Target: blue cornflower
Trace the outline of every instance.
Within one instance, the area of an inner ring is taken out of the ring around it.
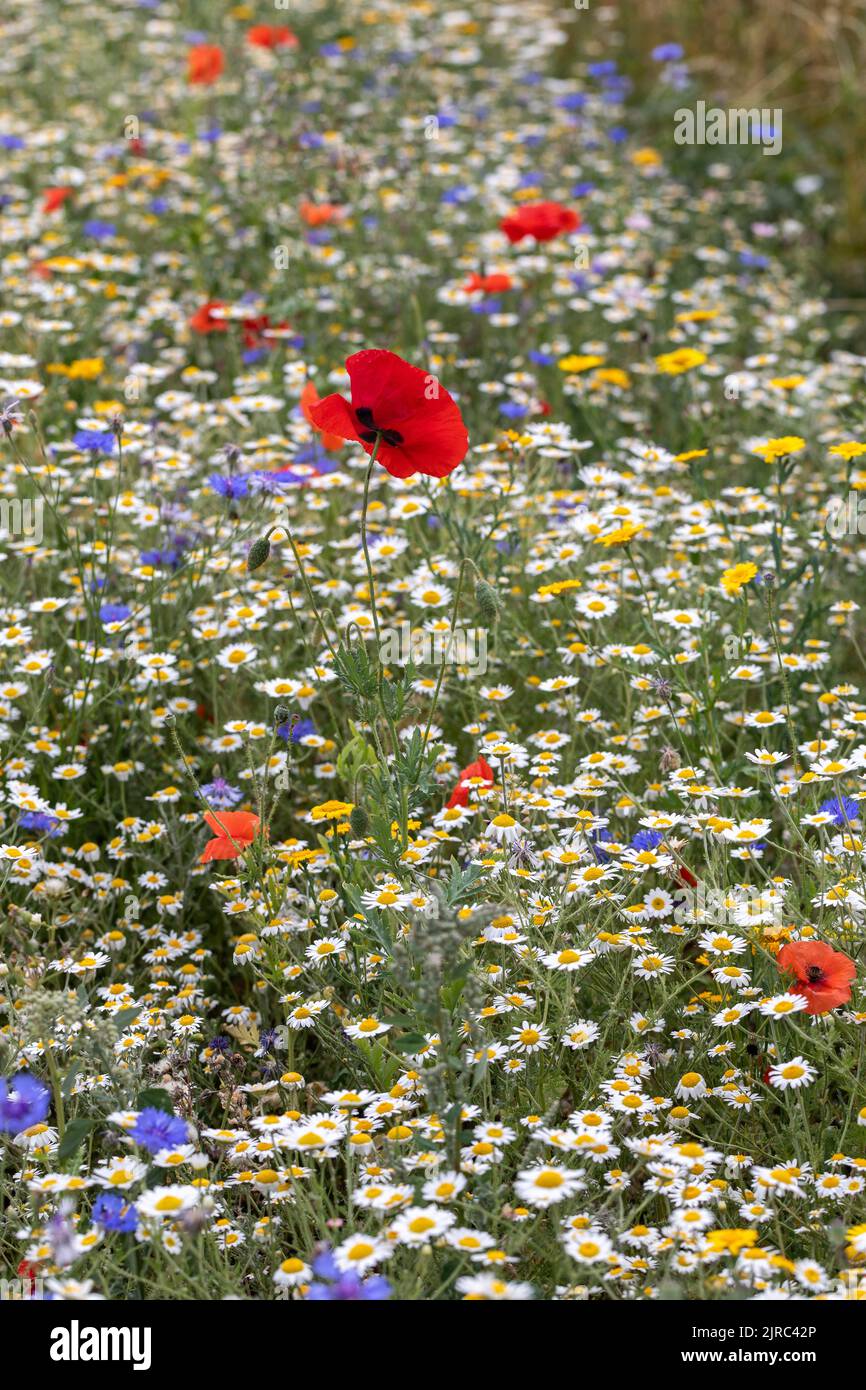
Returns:
[[[312,1301],[381,1301],[389,1298],[392,1290],[387,1280],[380,1276],[373,1276],[367,1279],[361,1279],[353,1272],[342,1272],[330,1252],[327,1248],[314,1259],[312,1269],[319,1279],[326,1282],[312,1283],[305,1297]]]
[[[599,847],[606,842],[610,842],[613,838],[606,827],[602,827],[592,832],[589,838],[590,842],[590,847],[593,853],[596,862],[601,864],[609,862],[610,856]]]
[[[645,829],[636,833],[630,841],[630,846],[638,851],[653,850],[664,840],[664,836],[661,832],[650,829]]]
[[[96,452],[109,453],[113,452],[116,441],[116,436],[109,432],[94,430],[80,430],[73,436],[73,442],[76,448]]]
[[[501,301],[494,299],[487,299],[476,303],[471,306],[470,312],[481,315],[488,316],[498,313],[501,308]]]
[[[133,1139],[151,1152],[174,1147],[186,1143],[188,1139],[188,1128],[186,1122],[179,1117],[152,1107],[147,1107],[140,1112],[134,1126],[129,1132]]]
[[[22,829],[45,833],[53,837],[63,832],[60,823],[56,817],[44,812],[24,812],[19,817],[18,824]]]
[[[100,608],[99,613],[100,620],[106,624],[122,622],[131,616],[132,610],[127,605],[119,604],[105,604]]]
[[[440,201],[446,205],[459,204],[470,201],[475,195],[474,191],[470,186],[458,185],[444,191],[441,196]]]
[[[93,219],[84,223],[82,228],[84,235],[97,240],[107,239],[117,235],[117,229],[114,223],[97,219]]]
[[[656,46],[651,53],[652,59],[657,62],[672,62],[680,60],[684,55],[684,51],[683,46],[677,43],[669,43]]]
[[[209,479],[209,485],[220,495],[231,499],[244,498],[248,494],[249,480],[245,475],[223,477],[218,474],[212,474]]]
[[[92,1207],[91,1216],[94,1223],[111,1232],[128,1233],[136,1229],[138,1222],[137,1214],[134,1205],[125,1201],[119,1193],[104,1192],[97,1197]]]
[[[304,737],[316,732],[314,723],[312,719],[302,719],[293,724],[287,722],[279,726],[276,731],[279,737],[297,744]]]
[[[843,826],[846,821],[850,822],[859,816],[859,803],[845,796],[824,801],[819,807],[819,812],[831,814],[834,825]]]
[[[605,77],[613,75],[617,70],[617,64],[616,60],[604,60],[589,64],[587,67],[587,74],[592,77]]]
[[[217,809],[231,809],[243,798],[243,791],[229,784],[225,779],[219,777],[202,788],[204,794],[211,805]]]
[[[16,1134],[44,1120],[49,1111],[50,1095],[49,1088],[25,1070],[10,1078],[0,1078],[0,1132]]]

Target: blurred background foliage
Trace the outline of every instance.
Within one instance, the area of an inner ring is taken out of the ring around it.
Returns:
[[[808,224],[806,255],[834,309],[860,316],[866,313],[866,102],[863,89],[866,66],[866,0],[649,0],[589,1],[585,10],[566,0],[554,0],[568,37],[561,54],[561,73],[566,75],[570,62],[617,57],[620,69],[633,83],[629,104],[642,103],[657,149],[673,173],[686,177],[715,160],[731,163],[739,174],[768,180],[772,210],[781,217],[795,215]],[[759,147],[740,150],[675,145],[673,112],[700,99],[709,106],[782,108],[783,148],[775,158],[763,156]],[[681,43],[692,81],[684,91],[660,91],[653,49],[669,43]],[[834,205],[832,216],[809,218],[809,204],[793,187],[804,175],[822,178],[813,199]],[[866,319],[860,319],[860,351],[866,351]]]

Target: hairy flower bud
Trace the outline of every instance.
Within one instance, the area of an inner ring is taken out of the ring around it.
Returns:
[[[269,557],[271,548],[269,538],[261,537],[251,544],[247,557],[247,572],[253,572],[265,564]]]
[[[490,627],[497,622],[500,609],[499,597],[495,589],[490,584],[483,580],[479,580],[476,585],[475,592],[475,597],[484,620]]]

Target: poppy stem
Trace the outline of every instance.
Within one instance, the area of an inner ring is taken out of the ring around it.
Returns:
[[[368,579],[368,586],[375,636],[378,667],[378,690],[379,702],[390,733],[393,756],[397,757],[399,749],[399,738],[394,720],[387,707],[383,691],[383,667],[381,647],[381,633],[375,593],[375,584],[367,537],[367,518],[370,483],[383,435],[377,432],[364,483],[361,523],[361,538]],[[400,826],[401,846],[404,850],[408,842],[408,803],[406,791],[399,773],[396,773],[396,784],[400,802]]]
[[[377,433],[375,442],[367,470],[364,483],[361,523],[361,538],[368,578],[368,586],[377,647],[377,655],[381,669],[381,644],[380,629],[375,594],[374,579],[367,538],[367,518],[370,482],[382,437],[381,433]]]

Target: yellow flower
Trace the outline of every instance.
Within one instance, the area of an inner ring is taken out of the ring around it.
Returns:
[[[313,807],[310,813],[310,817],[314,822],[336,820],[341,820],[348,816],[354,807],[354,803],[347,803],[335,800],[331,800]]]
[[[65,376],[71,380],[93,380],[100,376],[104,368],[103,358],[89,358],[87,359],[78,359],[67,365],[56,363],[47,365],[45,369],[47,373]]]
[[[558,595],[568,590],[583,587],[582,581],[575,579],[570,579],[554,582],[543,586],[536,592],[541,596]]]
[[[627,545],[637,534],[645,529],[645,525],[627,522],[620,527],[613,531],[601,536],[596,537],[593,543],[602,545],[606,548]]]
[[[728,595],[737,595],[742,588],[754,578],[757,573],[757,566],[750,562],[739,564],[726,570],[721,577],[721,586]]]
[[[793,375],[786,377],[780,377],[771,379],[770,386],[783,390],[791,390],[804,383],[806,379],[803,375]]]
[[[657,151],[651,147],[642,147],[634,152],[631,157],[633,164],[638,167],[656,167],[662,163],[661,157]]]
[[[627,388],[631,386],[631,379],[626,371],[616,368],[603,368],[594,372],[591,383],[593,388],[606,384]]]
[[[572,374],[577,373],[602,365],[604,361],[604,357],[593,355],[587,355],[569,354],[559,360],[557,365],[561,371]]]
[[[856,441],[847,441],[830,447],[829,453],[847,460],[859,457],[866,453],[866,444]]]
[[[657,368],[664,374],[677,375],[704,364],[707,360],[707,355],[697,349],[681,348],[671,352],[657,356],[655,360]]]
[[[713,1252],[726,1252],[736,1255],[742,1250],[754,1246],[757,1239],[757,1231],[753,1229],[734,1228],[724,1229],[719,1228],[708,1232],[706,1238]]]
[[[802,438],[794,436],[771,439],[753,449],[753,453],[764,458],[767,463],[771,463],[776,460],[800,452],[806,448],[806,442]]]

